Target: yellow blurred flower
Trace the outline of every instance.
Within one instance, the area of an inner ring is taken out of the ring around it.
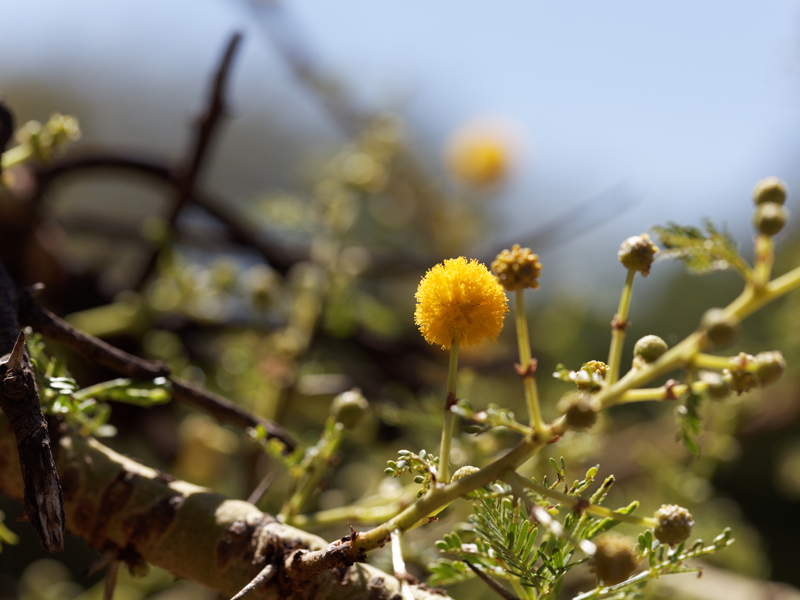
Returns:
[[[467,124],[455,131],[448,142],[445,152],[446,163],[452,174],[460,181],[468,186],[479,187],[487,186],[498,182],[505,178],[509,170],[514,151],[511,136],[498,125],[475,121]]]
[[[417,301],[415,321],[426,341],[446,349],[452,345],[454,336],[458,336],[461,344],[467,347],[479,345],[486,338],[495,341],[503,326],[504,317],[507,311],[507,299],[503,288],[485,266],[477,261],[461,257],[454,259],[448,259],[430,269],[419,284],[415,297]]]

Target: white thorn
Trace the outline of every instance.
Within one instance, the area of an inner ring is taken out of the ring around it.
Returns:
[[[19,335],[12,350],[6,365],[8,370],[17,370],[22,368],[23,364],[23,355],[25,347],[25,334],[21,330]]]

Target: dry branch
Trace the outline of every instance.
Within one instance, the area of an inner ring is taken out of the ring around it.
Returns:
[[[20,321],[45,337],[55,340],[79,354],[92,363],[108,368],[127,377],[140,378],[169,377],[169,368],[159,361],[148,361],[122,351],[99,339],[81,332],[28,298],[20,312]],[[268,437],[279,439],[290,451],[297,445],[290,434],[274,422],[250,413],[234,403],[218,395],[179,379],[170,377],[172,384],[173,398],[184,403],[193,405],[209,413],[220,421],[244,428],[263,426]]]
[[[0,265],[0,357],[0,408],[7,418],[15,437],[24,485],[24,501],[27,517],[36,529],[43,547],[50,552],[63,551],[64,514],[60,485],[52,457],[47,426],[39,404],[39,395],[34,375],[25,348],[24,336],[21,332],[17,319],[17,292],[4,267]]]

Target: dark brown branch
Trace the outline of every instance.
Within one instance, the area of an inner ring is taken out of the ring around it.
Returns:
[[[238,47],[243,36],[238,32],[233,35],[229,41],[219,66],[215,74],[214,81],[206,110],[198,122],[192,142],[190,155],[186,165],[181,171],[178,180],[176,200],[166,219],[170,231],[174,226],[180,213],[190,200],[198,176],[206,158],[214,136],[217,125],[226,111],[225,102],[225,94],[230,70]],[[156,249],[151,255],[135,288],[139,289],[150,276],[158,261],[158,250]]]
[[[99,339],[81,332],[28,298],[23,305],[21,320],[35,331],[68,347],[91,362],[102,366],[128,377],[139,378],[169,377],[169,368],[161,362],[145,360],[127,353]],[[244,428],[263,426],[268,437],[277,439],[284,443],[289,451],[295,447],[296,443],[289,433],[275,423],[250,413],[229,400],[176,378],[171,378],[174,399],[184,403],[193,405],[206,411],[220,421]]]
[[[180,176],[175,170],[168,167],[164,161],[147,155],[124,153],[102,150],[62,159],[45,166],[36,167],[35,173],[39,183],[39,195],[44,194],[51,184],[62,177],[87,171],[104,170],[116,170],[145,176],[164,183],[178,190],[180,183]],[[291,266],[307,258],[307,251],[292,253],[285,250],[279,244],[265,240],[256,227],[250,223],[244,215],[238,213],[226,199],[216,197],[195,188],[190,193],[188,202],[200,208],[224,225],[231,240],[235,243],[250,247],[261,255],[278,273],[285,274]]]
[[[17,442],[24,485],[24,500],[26,515],[38,533],[42,545],[49,553],[63,550],[63,539],[65,523],[61,489],[51,451],[48,428],[40,407],[38,390],[33,372],[25,348],[25,339],[18,324],[18,292],[4,268],[0,264],[0,353],[4,354],[0,360],[0,408],[9,420]]]
[[[14,127],[14,118],[11,112],[0,98],[0,156],[4,152],[13,135]],[[2,164],[0,164],[0,174],[2,174]]]

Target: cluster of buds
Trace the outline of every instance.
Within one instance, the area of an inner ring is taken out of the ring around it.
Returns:
[[[753,356],[742,352],[730,361],[736,365],[733,369],[724,369],[723,378],[729,387],[739,395],[757,387],[763,387],[777,381],[782,375],[786,367],[785,359],[779,351],[766,351]]]
[[[659,250],[657,246],[652,242],[647,234],[643,234],[630,237],[622,243],[618,252],[618,258],[621,264],[628,269],[640,272],[644,278],[647,276],[654,261],[655,255]]]
[[[516,243],[510,250],[506,249],[501,252],[491,264],[492,269],[496,275],[498,281],[507,291],[515,291],[528,288],[539,288],[538,278],[541,272],[542,266],[537,255],[528,248],[522,248]]]
[[[786,184],[777,177],[768,177],[758,182],[753,191],[753,198],[757,208],[755,212],[753,221],[755,227],[760,234],[772,237],[782,230],[788,218],[788,212],[784,206],[787,195]]]

